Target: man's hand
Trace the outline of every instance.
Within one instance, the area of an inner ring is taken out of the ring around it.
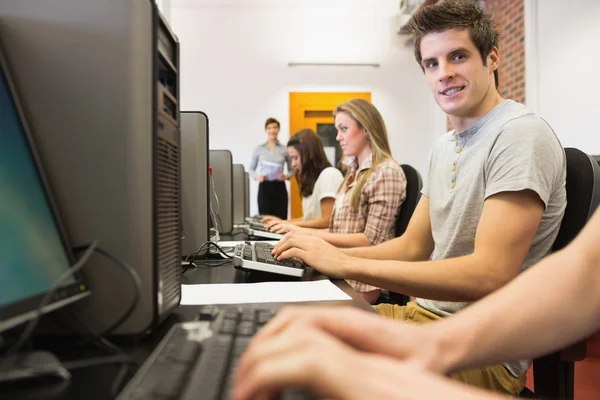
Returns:
[[[287,175],[282,172],[283,173],[280,173],[279,179],[283,181],[287,180],[288,178],[289,180],[288,176],[289,175]]]
[[[265,176],[261,175],[256,175],[256,180],[260,183],[265,182],[263,181],[267,181],[266,180]]]
[[[342,399],[384,398],[411,400],[432,399],[495,400],[500,398],[485,392],[481,392],[432,374],[412,363],[377,354],[360,352],[326,332],[308,324],[296,323],[266,340],[265,336],[255,338],[240,361],[236,374],[236,385],[232,397],[237,400],[256,399],[273,399],[286,388],[306,388],[320,397]],[[397,336],[386,343],[389,345],[399,341]]]
[[[323,331],[359,351],[379,354],[409,362],[422,368],[443,374],[448,372],[443,368],[440,350],[440,333],[436,322],[420,325],[401,322],[353,307],[291,306],[284,308],[266,325],[254,337],[253,343],[268,343],[293,326],[306,326]]]
[[[274,247],[272,254],[276,259],[286,259],[296,257],[325,275],[332,278],[344,278],[344,274],[341,268],[346,260],[350,258],[339,249],[320,238],[307,235],[302,235],[300,230],[300,234],[293,232],[287,233]]]

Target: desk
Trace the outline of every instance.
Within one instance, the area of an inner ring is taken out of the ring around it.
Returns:
[[[105,400],[110,399],[110,387],[121,369],[121,365],[106,365],[72,371],[72,378],[66,387],[62,387],[53,394],[51,387],[15,390],[8,393],[0,393],[0,399],[37,400]],[[195,319],[199,306],[181,306],[165,320],[163,324],[138,343],[134,343],[130,340],[116,339],[112,341],[122,348],[141,365],[150,354],[172,325],[176,323]],[[251,273],[234,269],[232,264],[228,263],[218,267],[207,268],[203,267],[188,270],[183,276],[183,284],[218,283],[243,283],[283,279],[287,277],[276,275]],[[93,357],[101,357],[107,355],[106,351],[98,349],[93,345],[74,347],[72,338],[55,340],[37,346],[51,351],[64,361]],[[346,293],[352,297],[351,301],[326,302],[329,305],[352,305],[370,311],[374,310],[344,280],[331,281]],[[327,278],[310,268],[302,280],[316,280]],[[262,306],[279,307],[283,304],[271,303],[259,305]],[[122,388],[135,371],[132,366],[131,372],[123,382]],[[324,302],[312,302],[308,304],[324,304]]]

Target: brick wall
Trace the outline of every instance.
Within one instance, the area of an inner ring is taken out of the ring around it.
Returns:
[[[524,0],[480,0],[486,10],[493,18],[498,25],[500,36],[500,41],[499,45],[501,58],[499,72],[499,92],[504,97],[525,104],[525,72],[524,25]],[[452,129],[450,122],[448,120],[447,125],[448,130]]]
[[[512,99],[525,104],[525,60],[524,37],[524,0],[484,0],[486,10],[490,13],[498,25],[501,37],[499,42],[501,59],[499,72],[500,88],[500,93],[503,97]]]

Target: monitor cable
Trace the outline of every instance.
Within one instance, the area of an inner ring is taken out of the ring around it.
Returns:
[[[75,318],[88,332],[97,346],[112,350],[115,354],[108,356],[69,361],[62,364],[56,359],[56,371],[66,379],[71,376],[65,371],[110,364],[123,364],[111,387],[111,396],[116,395],[127,372],[129,364],[138,364],[120,348],[104,338],[121,325],[131,314],[139,301],[141,288],[141,282],[135,270],[126,263],[120,260],[105,250],[98,247],[98,241],[94,240],[91,244],[75,247],[75,251],[85,251],[78,261],[58,278],[40,302],[34,316],[28,323],[23,331],[14,344],[7,351],[4,361],[0,363],[0,381],[3,381],[2,374],[10,370],[22,361],[18,351],[29,341],[43,314],[43,310],[52,299],[57,289],[63,286],[65,282],[84,267],[91,256],[95,252],[108,258],[127,272],[134,284],[134,296],[130,305],[122,316],[100,334],[93,332],[76,313]],[[38,357],[40,352],[30,353]],[[21,358],[26,358],[28,354],[23,354]]]

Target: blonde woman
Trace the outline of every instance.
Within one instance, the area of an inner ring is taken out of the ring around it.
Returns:
[[[348,172],[338,191],[332,216],[328,229],[312,229],[286,224],[279,227],[278,232],[284,233],[290,231],[317,236],[338,247],[360,247],[379,244],[394,237],[396,220],[401,205],[405,198],[406,179],[400,166],[391,156],[386,127],[381,115],[373,104],[363,99],[352,99],[336,107],[334,112],[335,124],[338,134],[336,138],[340,144],[345,157],[343,161],[348,167]],[[379,288],[353,281],[348,281],[369,303],[374,303],[379,296]]]

